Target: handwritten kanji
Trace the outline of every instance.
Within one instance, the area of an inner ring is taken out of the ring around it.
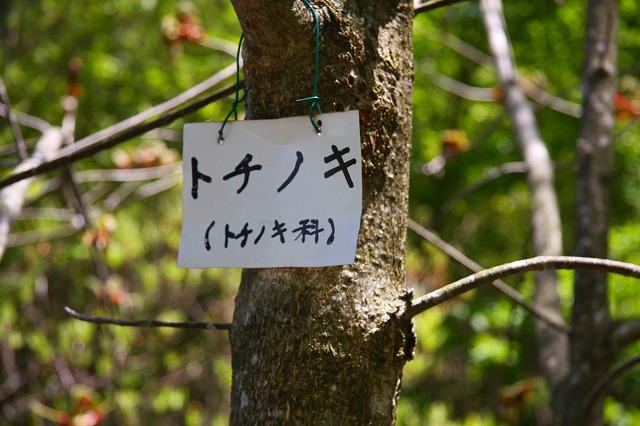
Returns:
[[[261,230],[260,232],[254,241],[254,245],[258,243],[263,235],[266,227],[263,225]]]
[[[228,248],[228,243],[229,239],[238,239],[242,238],[240,246],[243,247],[245,246],[249,235],[254,231],[248,228],[248,223],[245,224],[241,231],[237,234],[231,232],[228,223],[225,227],[225,249]]]
[[[299,234],[295,240],[298,240],[301,236],[302,240],[302,243],[305,243],[305,236],[314,236],[315,242],[317,245],[319,238],[320,232],[324,231],[324,228],[319,228],[319,221],[316,219],[305,219],[300,221],[299,220],[300,227],[296,228],[291,232],[299,232]]]
[[[277,190],[278,193],[282,191],[285,187],[289,185],[295,176],[298,172],[301,164],[303,163],[304,159],[302,153],[299,151],[296,152],[297,158],[296,163],[293,171],[285,181]]]
[[[231,178],[239,175],[244,174],[244,178],[243,182],[241,186],[237,191],[238,194],[242,192],[247,185],[249,180],[249,176],[252,171],[261,170],[263,166],[258,164],[251,166],[248,164],[253,160],[253,156],[248,153],[242,161],[236,166],[234,171],[224,176],[223,179],[225,181]]]
[[[352,159],[345,162],[343,159],[344,155],[350,152],[349,146],[339,151],[335,144],[331,146],[333,153],[326,157],[324,157],[324,162],[327,163],[334,161],[338,161],[338,166],[326,171],[324,175],[325,179],[330,177],[336,173],[342,171],[349,187],[353,189],[354,184],[349,173],[348,168],[349,167],[356,164],[356,159]]]
[[[191,194],[193,199],[198,199],[198,181],[203,180],[204,182],[211,183],[212,179],[211,177],[202,173],[198,169],[198,162],[197,158],[193,157],[191,158],[192,176],[192,185]]]
[[[273,235],[271,235],[271,238],[274,238],[279,235],[280,241],[283,245],[285,242],[284,234],[287,230],[287,228],[285,228],[285,223],[279,223],[276,219],[275,222],[273,229],[271,229],[275,231]]]

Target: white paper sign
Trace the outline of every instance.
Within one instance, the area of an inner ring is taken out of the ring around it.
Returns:
[[[316,135],[308,117],[228,122],[224,129],[224,144],[217,144],[220,122],[185,124],[183,155],[184,186],[183,191],[183,222],[177,266],[186,268],[225,267],[311,267],[350,264],[354,261],[362,208],[362,175],[358,111],[322,114],[322,134]]]

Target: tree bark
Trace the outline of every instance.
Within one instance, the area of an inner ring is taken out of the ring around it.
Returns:
[[[616,38],[617,28],[617,0],[589,0],[587,9],[585,64],[583,75],[583,114],[577,148],[578,175],[577,180],[577,218],[575,247],[574,252],[576,256],[607,258],[608,250],[609,207],[613,160],[613,102],[615,87],[617,52]],[[613,326],[610,316],[606,272],[584,271],[579,270],[575,272],[574,299],[572,314],[572,325],[570,371],[564,383],[562,392],[556,399],[559,415],[556,420],[557,425],[602,425],[602,395],[585,411],[582,406],[594,386],[610,367],[615,354]]]
[[[410,299],[405,288],[404,262],[411,132],[412,60],[412,2],[408,0],[377,2],[359,0],[313,1],[321,28],[319,97],[323,112],[359,109],[363,163],[363,211],[355,264],[341,267],[256,269],[244,271],[237,297],[231,335],[233,377],[231,424],[388,425],[395,424],[395,413],[403,365],[412,356],[414,340],[410,322],[402,316]],[[300,0],[233,0],[233,4],[245,34],[244,65],[246,82],[252,86],[247,98],[246,114],[248,119],[265,119],[308,114],[309,104],[294,101],[311,95],[314,69],[314,28],[311,13]]]

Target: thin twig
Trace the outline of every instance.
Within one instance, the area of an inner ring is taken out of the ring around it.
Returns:
[[[83,158],[137,136],[148,131],[169,123],[180,117],[196,110],[192,110],[189,108],[200,101],[196,101],[172,112],[169,111],[182,105],[198,96],[236,73],[236,67],[233,63],[204,81],[192,87],[171,99],[150,108],[98,132],[86,137],[70,146],[60,150],[59,154],[52,164],[42,164],[46,170],[39,172],[35,170],[26,170],[24,176],[19,179],[16,173],[0,181],[0,189],[9,184],[33,175],[56,169],[62,164],[74,161],[74,159],[63,161],[59,164],[54,162],[70,157],[79,152],[87,154]],[[224,93],[220,98],[229,95],[228,87],[200,100],[204,101],[213,97],[215,98],[202,105],[198,109],[218,99],[216,95]],[[122,135],[129,134],[130,130],[145,129],[142,133],[132,132],[133,136],[111,143],[115,139]],[[166,123],[162,121],[163,118],[184,110],[188,111],[171,119]],[[143,124],[148,120],[159,115],[157,119],[147,124],[158,122],[162,124],[150,126]]]
[[[153,328],[166,327],[184,329],[201,329],[208,330],[212,329],[225,330],[231,330],[231,323],[195,322],[173,322],[157,320],[123,320],[98,316],[91,316],[79,313],[67,306],[65,306],[65,310],[71,317],[83,321],[98,324],[104,324],[135,327],[155,327]]]
[[[22,210],[20,217],[16,220],[34,220],[55,221],[70,222],[74,220],[82,220],[73,210],[69,209],[38,207],[27,207]]]
[[[636,318],[617,322],[614,325],[612,335],[612,341],[616,348],[622,348],[639,340],[640,338],[640,319]]]
[[[102,205],[104,210],[110,212],[115,210],[125,199],[133,194],[143,184],[136,182],[126,182],[118,187],[118,188],[109,194],[103,202]]]
[[[567,100],[552,94],[528,80],[519,77],[518,85],[523,92],[536,103],[542,106],[573,117],[579,118],[582,113],[582,109],[581,105]],[[434,35],[431,39],[442,43],[459,54],[484,67],[495,67],[495,60],[490,56],[475,47],[456,37],[446,32],[441,34]],[[447,89],[447,87],[452,87],[456,89],[464,89],[463,83],[453,81],[459,85],[453,86],[452,84],[446,85],[446,81],[442,84],[436,84],[440,87],[455,93],[457,91]],[[467,91],[464,93],[474,93],[478,96],[483,96],[480,88],[473,88],[474,92]]]
[[[496,280],[490,284],[518,305],[522,306],[526,310],[536,317],[557,330],[566,333],[570,330],[560,321],[553,317],[536,305],[528,301],[518,292],[502,280]],[[473,272],[481,272],[484,268],[430,231],[409,218],[408,223],[409,228],[426,240],[437,247],[450,257]]]
[[[68,365],[67,361],[63,355],[58,354],[54,357],[53,361],[53,365],[59,378],[63,388],[69,392],[73,386],[77,384],[77,380],[75,378]]]
[[[455,4],[467,0],[432,0],[424,3],[418,4],[414,6],[414,12],[416,15],[420,13],[430,11],[439,8]]]
[[[12,111],[15,116],[18,123],[22,125],[33,129],[43,133],[48,129],[53,126],[51,124],[41,118],[17,111]],[[8,118],[9,113],[10,109],[5,105],[0,103],[0,116]]]
[[[146,183],[137,188],[135,192],[135,199],[139,201],[140,200],[156,195],[182,183],[182,173],[176,171],[176,173],[163,177],[151,182]]]
[[[412,317],[452,298],[474,289],[483,284],[489,283],[501,278],[526,272],[535,271],[564,269],[573,270],[598,270],[636,278],[640,278],[640,266],[633,264],[605,259],[567,256],[540,256],[508,263],[484,270],[447,285],[414,300],[406,311],[408,316]]]
[[[180,170],[144,184],[127,183],[122,185],[115,191],[110,194],[104,201],[103,206],[106,211],[113,211],[129,197],[137,201],[150,197],[165,191],[181,183],[183,178]]]
[[[90,214],[89,206],[75,177],[71,164],[65,164],[62,168],[61,179],[63,195],[69,206],[82,217],[83,230],[93,232],[95,227]],[[72,96],[66,96],[63,100],[63,105],[65,112],[61,128],[64,136],[65,144],[71,144],[75,139],[75,133],[78,105],[78,99]],[[105,258],[104,250],[98,243],[96,238],[92,245],[92,254],[97,276],[103,284],[107,282],[109,277],[109,268]]]
[[[93,231],[95,227],[89,211],[89,207],[85,201],[82,191],[75,178],[70,165],[65,165],[62,169],[62,185],[63,193],[70,207],[82,217],[82,223],[85,231]],[[107,283],[109,276],[109,268],[105,256],[104,250],[95,239],[92,245],[92,252],[97,275],[102,283]]]
[[[10,99],[5,85],[1,76],[0,78],[0,100],[4,103],[7,108],[7,118],[10,123],[11,128],[16,146],[21,160],[24,161],[28,158],[28,154],[24,139],[17,119],[12,111]]]
[[[437,72],[430,66],[424,69],[425,74],[430,77],[429,81],[442,89],[454,94],[462,98],[474,101],[485,102],[494,102],[496,101],[494,89],[490,88],[475,87],[454,79],[443,74]]]
[[[604,393],[615,379],[623,373],[638,364],[640,364],[640,354],[634,356],[627,360],[619,364],[607,373],[593,388],[585,399],[579,412],[581,415],[581,421],[577,424],[585,424],[589,414],[593,408],[594,403],[603,396]]]
[[[23,374],[17,367],[15,360],[15,354],[14,350],[6,340],[0,343],[0,349],[3,369],[6,379],[4,383],[0,384],[0,403],[2,403],[16,392],[22,386],[27,383],[27,379],[23,375]]]
[[[554,110],[563,114],[578,118],[580,118],[582,114],[582,105],[563,99],[544,90],[533,83],[520,77],[517,84],[520,88],[527,96],[540,105]]]
[[[236,73],[236,64],[235,63],[226,67],[207,79],[181,93],[173,98],[152,107],[103,130],[95,134],[76,142],[77,145],[90,145],[92,137],[99,139],[112,136],[125,130],[141,124],[150,119],[156,116],[164,114],[175,108],[180,106],[200,95]]]
[[[104,136],[102,131],[81,140],[60,150],[54,158],[41,164],[13,174],[0,181],[0,189],[24,179],[57,169],[63,165],[89,157],[99,152],[141,135],[151,130],[168,124],[184,116],[192,113],[211,103],[221,99],[235,92],[235,83],[201,99],[191,102],[184,106],[162,115],[154,120],[129,127],[114,134]]]
[[[15,220],[19,217],[25,202],[27,191],[34,179],[27,179],[9,187],[5,188],[0,191],[0,261],[2,258],[8,243],[11,229]],[[62,132],[59,128],[51,127],[41,136],[31,157],[19,164],[17,168],[18,171],[36,167],[54,156],[62,144],[63,140],[63,136]]]
[[[75,172],[75,176],[78,183],[97,182],[113,181],[114,182],[125,182],[151,180],[171,175],[182,170],[180,161],[168,164],[159,166],[128,169],[115,169],[89,170],[79,171]]]
[[[481,50],[444,30],[442,33],[437,34],[437,40],[441,41],[445,45],[459,54],[484,67],[495,67],[495,62],[493,57],[481,51]],[[432,40],[436,40],[436,37],[432,37]]]
[[[54,227],[45,231],[39,229],[13,233],[7,238],[6,248],[10,248],[39,243],[43,241],[51,241],[66,238],[76,234],[82,229],[81,220],[77,221],[72,220],[70,223],[63,225]]]
[[[235,59],[237,52],[237,44],[228,40],[220,38],[216,38],[211,36],[208,36],[202,40],[198,42],[199,45],[228,54]]]
[[[429,81],[442,89],[468,100],[483,102],[493,102],[497,101],[495,89],[472,86],[435,71],[433,69],[425,68],[425,73],[430,79]],[[578,118],[582,115],[582,110],[580,105],[550,94],[527,80],[519,78],[518,85],[522,92],[538,104],[542,106],[567,115]]]
[[[441,219],[450,211],[454,203],[469,196],[491,182],[507,174],[522,174],[528,172],[528,165],[524,162],[511,162],[509,163],[505,163],[499,166],[489,169],[480,180],[458,191],[443,203],[439,209],[435,221],[436,223],[440,223]]]
[[[21,372],[18,371],[7,374],[8,377],[4,383],[0,385],[0,403],[4,403],[4,401],[15,395],[17,390],[27,384],[28,380],[23,376]]]

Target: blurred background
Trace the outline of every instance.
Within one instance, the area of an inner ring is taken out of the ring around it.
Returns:
[[[72,319],[64,311],[64,305],[86,314],[121,318],[231,322],[240,269],[187,270],[175,268],[181,222],[181,130],[184,122],[222,121],[231,107],[232,98],[225,98],[169,125],[37,179],[29,189],[23,211],[13,227],[0,267],[0,425],[227,425],[231,374],[228,332],[99,326]],[[0,4],[0,73],[13,109],[18,112],[25,143],[30,153],[47,125],[61,126],[66,115],[76,120],[70,128],[77,141],[177,95],[233,63],[241,30],[231,5],[225,0],[107,0],[103,1],[3,0]],[[532,256],[529,195],[519,149],[503,106],[477,2],[465,2],[416,16],[414,29],[415,71],[413,152],[409,216],[485,267]],[[537,369],[532,316],[488,285],[420,315],[415,319],[418,342],[415,359],[406,365],[398,413],[398,425],[532,425],[549,404],[544,382]],[[580,0],[505,1],[505,16],[521,79],[520,85],[535,106],[540,131],[554,162],[563,223],[564,253],[571,254],[574,234],[575,148],[579,125],[586,5]],[[610,258],[640,264],[640,7],[636,0],[620,0],[619,71],[616,99],[616,137]],[[409,229],[407,251],[407,284],[419,296],[470,273]],[[605,405],[605,418],[613,425],[640,424],[640,368],[617,380]],[[637,281],[611,275],[612,316],[622,319],[640,315]],[[21,159],[5,108],[0,119],[0,178],[9,175]],[[560,272],[560,291],[566,316],[571,306],[572,272]],[[509,278],[507,282],[531,299],[533,276]],[[234,81],[231,75],[215,87],[223,87]],[[639,352],[637,344],[627,348],[627,355]]]

